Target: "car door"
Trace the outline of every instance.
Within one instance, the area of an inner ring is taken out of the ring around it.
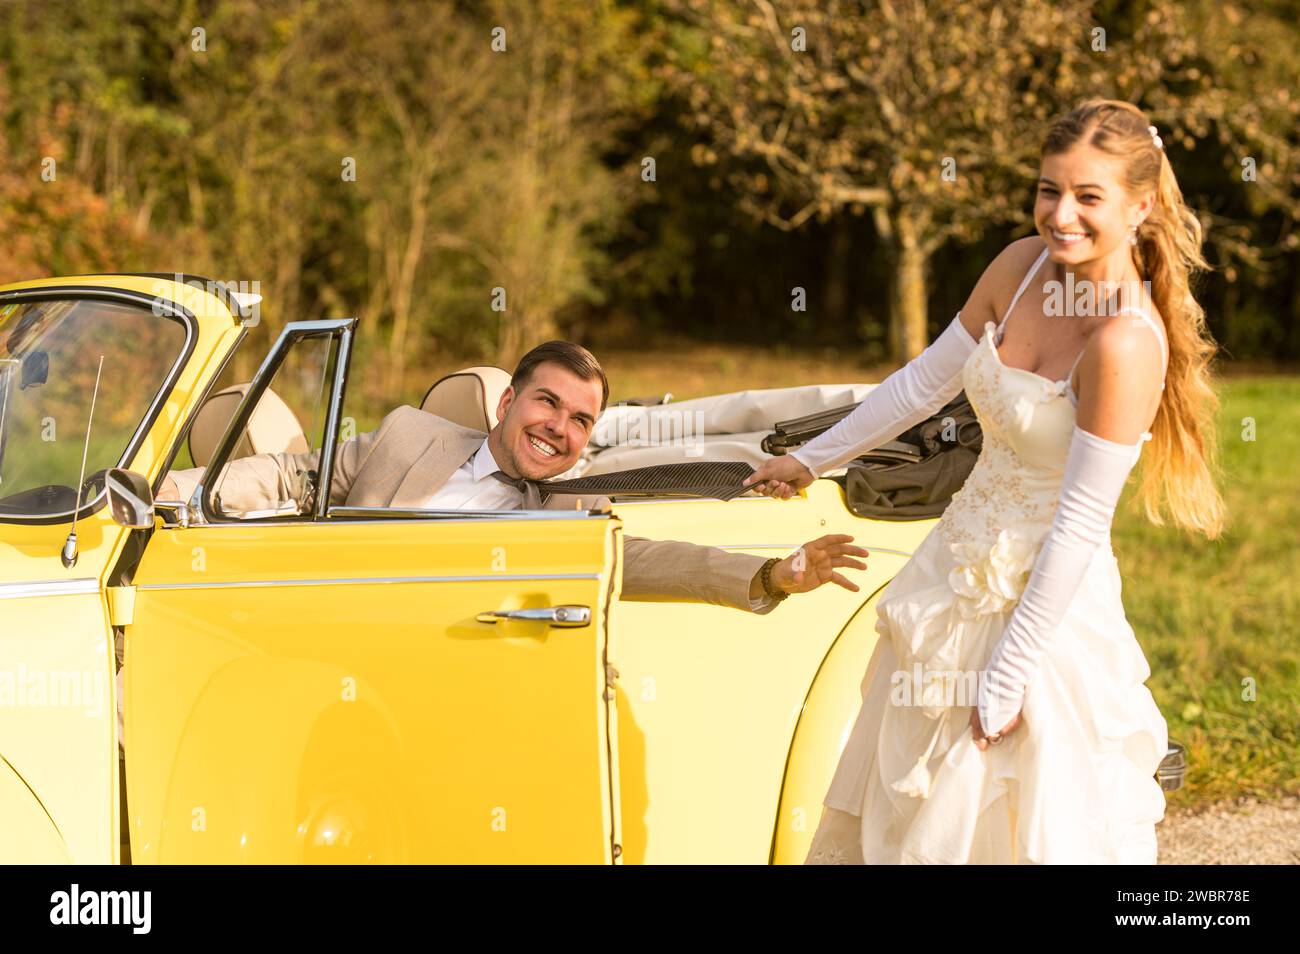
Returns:
[[[611,862],[619,855],[613,705],[605,698],[610,611],[619,588],[620,525],[608,515],[561,511],[444,512],[330,509],[322,491],[311,512],[262,514],[163,527],[154,533],[134,574],[134,616],[126,628],[127,766],[133,860],[148,862]],[[322,388],[326,409],[320,438],[308,431],[312,447],[336,446],[353,323],[305,322],[288,326],[260,371],[206,472],[218,474],[242,422],[291,349],[312,341],[329,343]],[[320,485],[327,488],[331,454],[320,457]]]

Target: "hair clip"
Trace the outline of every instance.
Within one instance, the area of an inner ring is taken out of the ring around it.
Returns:
[[[1152,125],[1147,127],[1153,142],[1157,148],[1163,151],[1163,143],[1161,137],[1158,135],[1156,126]]]

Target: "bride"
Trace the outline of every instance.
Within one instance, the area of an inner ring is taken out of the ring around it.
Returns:
[[[1189,273],[1203,267],[1200,223],[1185,205],[1156,128],[1130,103],[1093,99],[1053,122],[1043,144],[1034,220],[1038,235],[1012,243],[989,265],[958,315],[922,354],[878,385],[852,414],[792,454],[767,460],[745,483],[782,498],[928,417],[964,389],[984,429],[983,450],[966,483],[877,603],[877,644],[862,683],[863,704],[838,764],[806,863],[1154,863],[1164,796],[1153,776],[1167,749],[1167,726],[1144,683],[1151,671],[1124,614],[1109,526],[1124,483],[1149,440],[1139,493],[1147,517],[1217,538],[1225,515],[1215,484],[1214,393],[1207,368],[1215,348],[1189,287]]]

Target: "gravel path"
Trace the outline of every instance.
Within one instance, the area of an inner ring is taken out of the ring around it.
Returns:
[[[1243,799],[1216,803],[1195,813],[1167,813],[1165,819],[1156,826],[1158,842],[1158,864],[1300,864],[1300,798],[1290,796],[1277,801],[1261,802],[1254,799]]]

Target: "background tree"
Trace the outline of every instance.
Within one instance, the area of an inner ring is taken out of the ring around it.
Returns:
[[[1090,3],[1034,0],[1010,8],[998,0],[797,3],[777,5],[763,0],[666,0],[682,26],[669,55],[669,75],[688,104],[687,120],[708,138],[700,160],[723,165],[744,209],[788,231],[852,207],[867,207],[890,263],[890,340],[896,361],[906,361],[925,347],[930,259],[948,242],[972,243],[990,224],[1026,222],[1042,133],[1051,117],[1085,97],[1101,95],[1133,99],[1189,141],[1215,123],[1227,138],[1249,129],[1234,121],[1238,107],[1258,106],[1259,89],[1236,89],[1221,72],[1202,67],[1193,26],[1176,5],[1157,0],[1119,16]],[[1284,167],[1294,167],[1294,155],[1275,138],[1270,145]]]

